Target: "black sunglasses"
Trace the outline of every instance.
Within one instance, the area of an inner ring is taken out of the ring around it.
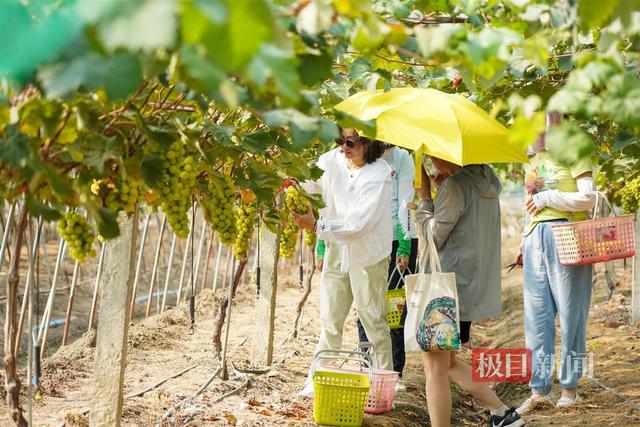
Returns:
[[[359,141],[359,137],[355,137],[357,138],[340,138],[335,142],[340,146],[345,145],[349,148],[353,149],[354,148],[358,145]]]

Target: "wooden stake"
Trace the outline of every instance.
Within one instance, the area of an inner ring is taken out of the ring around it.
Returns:
[[[66,242],[61,239],[59,250],[51,286],[49,293],[49,297],[45,308],[44,321],[44,329],[40,331],[43,333],[40,340],[41,346],[41,358],[44,358],[47,344],[51,315],[53,309],[53,305],[55,297],[56,289],[59,273],[66,249]]]
[[[149,317],[150,313],[151,304],[157,275],[158,265],[161,250],[163,241],[163,237],[166,226],[166,216],[167,215],[163,214],[163,219],[162,224],[160,228],[159,234],[158,241],[154,258],[154,263],[152,269],[152,275],[150,280],[148,296],[147,304],[145,312],[145,317]]]
[[[147,214],[144,221],[142,237],[141,237],[135,273],[130,310],[129,317],[132,321],[134,318],[135,303],[137,294],[138,285],[140,273],[145,254],[144,247],[146,240],[148,229],[149,228],[150,214]]]
[[[206,254],[205,261],[203,276],[201,283],[200,290],[204,290],[206,282],[208,277],[209,269],[209,264],[211,256],[212,249],[214,244],[215,234],[214,230],[210,227],[209,234],[209,242]]]
[[[104,264],[105,252],[107,242],[104,242],[101,247],[99,259],[94,286],[94,290],[90,312],[89,322],[88,327],[88,332],[93,328],[94,320],[97,304],[99,292],[100,281]]]
[[[219,271],[221,256],[223,245],[221,241],[219,241],[216,253],[216,261],[214,271],[214,278],[213,282],[212,289],[214,293],[217,291],[217,287],[218,281]]]
[[[17,225],[14,235],[12,256],[10,263],[8,280],[6,282],[6,296],[7,294],[4,330],[4,356],[3,363],[5,371],[5,379],[6,401],[8,411],[11,418],[16,425],[20,427],[26,427],[27,423],[24,417],[19,403],[19,399],[21,384],[17,374],[17,362],[14,352],[17,338],[17,312],[19,285],[20,250],[22,246],[24,233],[27,223],[27,209],[23,204],[18,218]]]
[[[65,322],[62,340],[62,346],[67,345],[68,335],[69,331],[71,327],[71,315],[73,308],[76,288],[78,280],[80,268],[80,263],[77,261],[75,261],[70,291],[67,308],[65,319]]]
[[[160,309],[160,313],[163,313],[165,308],[168,289],[169,284],[171,276],[171,272],[173,263],[173,259],[177,237],[174,233],[172,239],[171,246],[169,256],[167,268],[163,293],[162,302]]]
[[[184,248],[182,263],[178,286],[178,290],[176,298],[176,307],[178,306],[181,300],[183,285],[187,264],[187,259],[190,252],[189,250],[191,239],[193,239],[194,230],[191,228],[188,235],[185,247]]]
[[[0,245],[0,270],[1,272],[4,261],[5,252],[7,251],[9,235],[10,235],[11,227],[13,220],[14,211],[15,207],[15,202],[12,202],[8,212],[6,224],[4,228],[3,233],[2,241]]]

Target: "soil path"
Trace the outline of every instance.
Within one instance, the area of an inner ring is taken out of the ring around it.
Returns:
[[[241,425],[246,426],[313,425],[313,406],[310,400],[296,398],[296,393],[303,385],[317,338],[318,322],[318,303],[317,282],[305,308],[301,338],[290,339],[296,303],[302,292],[295,277],[282,277],[279,285],[275,345],[275,361],[269,373],[252,378],[248,387],[218,403],[217,399],[244,383],[244,378],[232,373],[229,381],[214,380],[200,397],[192,399],[161,423],[162,415],[177,402],[194,394],[217,367],[217,362],[211,357],[211,336],[214,308],[223,291],[216,296],[207,290],[197,298],[197,323],[194,335],[187,335],[187,307],[177,308],[133,326],[130,330],[125,395],[140,391],[168,376],[194,365],[190,371],[139,397],[127,398],[124,405],[124,426],[172,425]],[[584,401],[570,409],[541,407],[526,417],[529,425],[640,425],[640,331],[637,326],[625,325],[631,271],[619,265],[620,284],[613,299],[609,302],[603,274],[598,270],[594,284],[594,294],[587,348],[594,356],[593,379],[584,378],[579,389]],[[43,362],[42,382],[43,396],[33,406],[34,426],[57,426],[66,421],[67,425],[87,425],[86,417],[78,415],[88,406],[93,384],[93,335],[86,335]],[[520,347],[524,346],[521,283],[521,272],[515,271],[503,276],[503,315],[498,319],[477,323],[472,330],[472,343],[478,347]],[[382,415],[365,417],[365,426],[423,426],[429,424],[424,387],[424,379],[418,355],[409,355],[405,375],[408,392],[397,394],[395,411]],[[253,313],[255,288],[240,288],[233,307],[229,359],[237,366],[248,365],[254,324]],[[454,425],[481,425],[488,419],[481,405],[454,387]],[[506,403],[516,405],[529,395],[524,384],[500,384],[495,387]],[[345,348],[356,344],[355,315],[352,311],[345,329]],[[504,247],[504,264],[514,256],[518,239],[509,239]],[[0,425],[10,425],[4,411],[0,411]],[[462,357],[470,358],[469,351],[462,351]],[[611,387],[611,392],[596,383]]]

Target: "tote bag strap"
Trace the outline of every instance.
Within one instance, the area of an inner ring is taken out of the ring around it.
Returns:
[[[419,272],[424,273],[426,272],[427,261],[428,261],[432,272],[441,272],[442,270],[436,247],[433,236],[433,231],[431,226],[433,219],[431,219],[427,226],[427,232],[424,237],[426,241],[426,253],[421,255],[420,261]]]

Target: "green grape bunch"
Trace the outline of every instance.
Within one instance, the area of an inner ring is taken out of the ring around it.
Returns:
[[[115,212],[123,211],[128,214],[133,213],[145,190],[143,183],[130,177],[119,179],[114,183],[101,180],[94,180],[91,186],[91,191],[95,196],[104,197],[104,205],[111,210]]]
[[[632,180],[625,183],[625,185],[617,192],[620,197],[621,205],[625,212],[630,213],[636,213],[640,207],[640,175]]]
[[[300,189],[295,186],[289,186],[286,191],[285,202],[289,212],[294,211],[299,214],[304,214],[308,212],[310,205],[309,201],[301,193]],[[316,240],[316,232],[309,230],[305,230],[305,244],[310,247],[314,245]],[[293,246],[295,249],[295,241],[293,241]]]
[[[256,221],[257,213],[256,207],[254,203],[243,204],[238,207],[236,211],[236,226],[238,231],[233,248],[234,255],[238,260],[246,257],[249,250],[250,240],[254,230],[254,225]]]
[[[68,246],[72,257],[82,263],[86,257],[96,257],[96,252],[92,248],[93,241],[95,240],[95,235],[85,217],[75,212],[66,212],[57,224],[57,230]]]
[[[213,229],[218,233],[219,241],[228,246],[233,243],[236,238],[237,231],[236,224],[236,217],[237,213],[234,208],[236,200],[236,193],[234,184],[230,177],[225,175],[218,175],[210,174],[207,186],[209,195],[200,198],[200,202],[204,211],[205,220],[210,223]]]
[[[291,220],[284,229],[282,235],[280,243],[279,252],[280,257],[290,259],[294,257],[295,246],[296,246],[299,229]]]
[[[168,221],[175,235],[180,238],[186,238],[189,233],[189,221],[188,212],[191,207],[191,200],[196,188],[197,169],[192,156],[187,156],[185,146],[179,139],[173,143],[167,151],[159,153],[159,157],[162,161],[163,167],[158,186],[159,192],[159,206],[166,215]]]

